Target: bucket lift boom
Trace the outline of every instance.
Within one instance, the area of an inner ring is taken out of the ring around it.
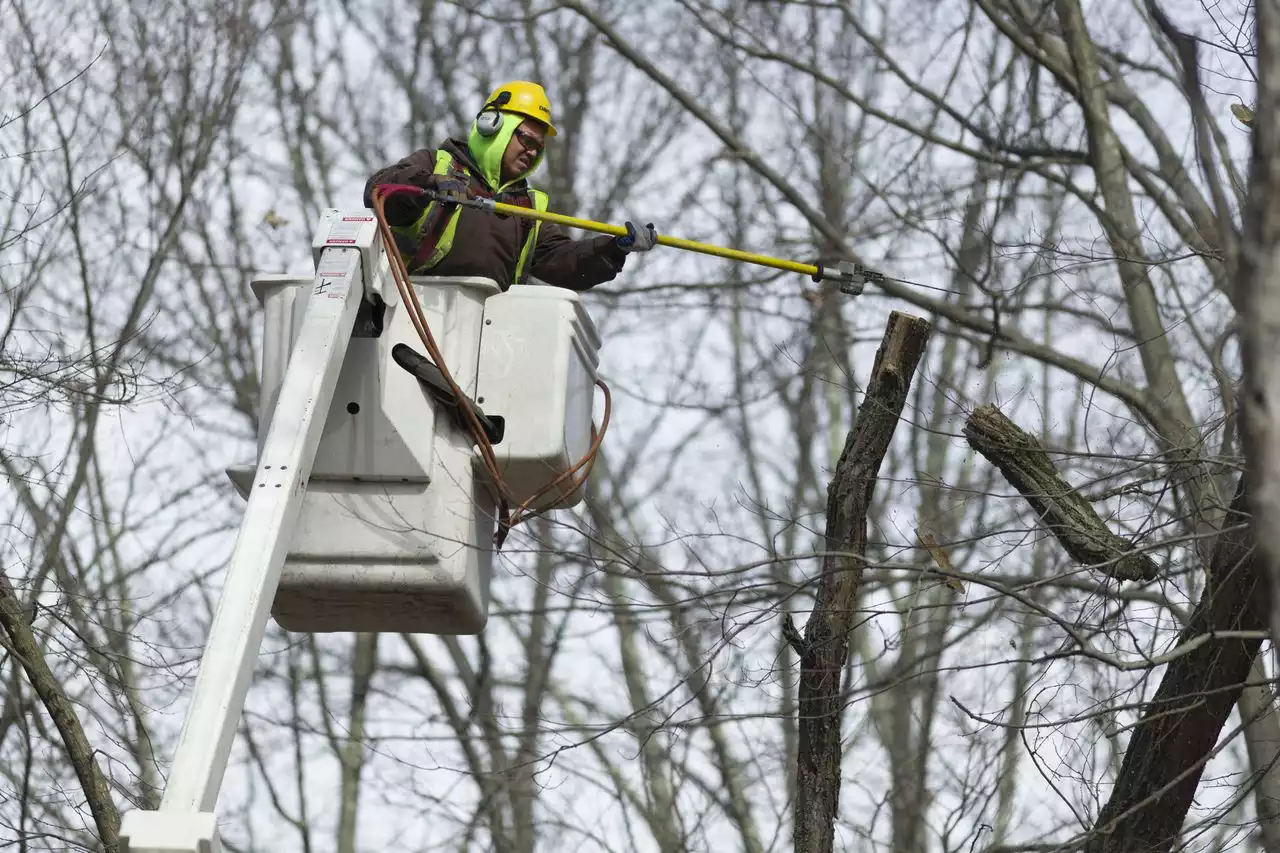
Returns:
[[[323,236],[309,299],[262,451],[181,734],[171,773],[159,810],[127,812],[121,826],[124,853],[221,853],[215,822],[214,809],[289,545],[298,521],[305,489],[362,300],[382,299],[386,275],[379,270],[380,238],[373,216],[341,216],[332,210],[327,216],[328,234]]]
[[[471,436],[457,424],[437,367],[420,354],[408,298],[428,324],[459,390],[473,398],[458,402],[478,414],[495,452],[504,494],[537,510],[570,507],[582,499],[582,483],[570,476],[599,440],[591,417],[600,339],[576,292],[551,287],[523,286],[503,292],[491,278],[465,277],[396,281],[374,215],[328,210],[313,240],[314,277],[269,276],[253,283],[265,309],[257,464],[228,468],[228,475],[247,502],[160,808],[125,813],[120,832],[124,853],[221,853],[215,807],[269,617],[287,631],[328,633],[370,631],[442,634],[476,634],[486,625],[496,506],[492,478],[483,469]]]

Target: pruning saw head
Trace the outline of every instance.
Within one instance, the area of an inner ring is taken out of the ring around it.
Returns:
[[[837,263],[833,269],[820,263],[816,265],[817,269],[813,277],[814,282],[833,281],[837,283],[841,292],[847,295],[853,296],[862,295],[867,281],[878,282],[884,281],[884,274],[867,268],[860,264],[848,261],[842,261]]]

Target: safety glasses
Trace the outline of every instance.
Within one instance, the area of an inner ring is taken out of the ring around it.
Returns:
[[[514,136],[525,149],[535,154],[540,152],[544,147],[545,143],[526,131],[518,129],[514,132]]]

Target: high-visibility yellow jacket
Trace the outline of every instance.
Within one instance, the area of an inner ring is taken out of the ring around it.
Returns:
[[[550,285],[581,291],[614,279],[626,261],[613,236],[601,235],[575,240],[556,223],[533,221],[464,206],[448,206],[443,210],[407,196],[391,196],[384,209],[407,265],[416,257],[423,238],[434,240],[433,250],[409,268],[412,275],[483,276],[495,280],[504,291],[514,283],[526,281],[530,275]],[[426,177],[452,171],[472,192],[509,203],[546,210],[548,197],[522,177],[495,188],[496,181],[477,162],[466,142],[451,138],[435,149],[422,149],[374,173],[365,184],[364,204],[372,207],[372,189],[379,184],[407,184],[425,186]]]

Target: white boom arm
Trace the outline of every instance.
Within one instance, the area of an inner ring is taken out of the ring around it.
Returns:
[[[364,293],[376,281],[377,233],[369,216],[359,226],[345,225],[347,236],[324,241],[303,322],[288,365],[212,625],[162,803],[157,811],[131,810],[122,820],[121,835],[123,853],[221,853],[214,810],[281,574],[300,513],[307,482]],[[340,226],[333,218],[333,211],[322,224],[336,237]],[[350,239],[357,226],[362,240]]]

